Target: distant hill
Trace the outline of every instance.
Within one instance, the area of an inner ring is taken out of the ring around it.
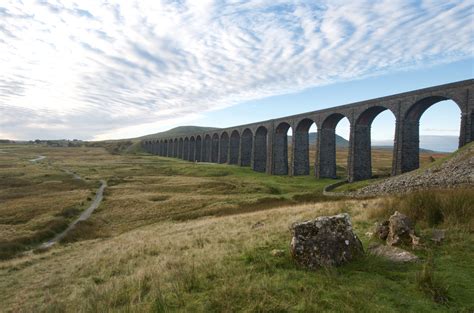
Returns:
[[[219,128],[208,127],[192,126],[181,126],[174,128],[167,131],[157,133],[144,136],[137,138],[140,139],[145,139],[161,137],[170,137],[186,135],[192,133],[199,133],[206,132],[219,129]]]
[[[458,149],[458,145],[459,139],[457,136],[426,136],[422,135],[420,138],[420,148],[426,150],[442,152],[452,152]],[[374,146],[382,146],[393,147],[393,140],[387,140],[375,141],[371,141]]]
[[[342,137],[336,134],[336,146],[338,147],[345,148],[349,147],[349,141]],[[316,132],[313,132],[309,133],[309,141],[310,145],[316,145],[317,135],[317,133]],[[288,136],[288,141],[291,142],[292,138],[292,136]]]

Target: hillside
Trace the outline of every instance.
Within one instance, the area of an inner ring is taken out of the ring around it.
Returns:
[[[191,126],[178,126],[180,127],[173,128],[169,130],[139,137],[138,139],[145,139],[161,137],[175,137],[185,135],[192,133],[197,133],[206,132],[218,129],[218,128],[209,127]]]
[[[381,181],[367,186],[354,193],[357,195],[369,195],[392,194],[403,193],[421,189],[442,188],[451,188],[466,185],[470,186],[474,185],[474,143],[470,143],[447,157],[431,164],[426,167]]]

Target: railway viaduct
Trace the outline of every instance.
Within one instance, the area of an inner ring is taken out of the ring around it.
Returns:
[[[317,128],[316,156],[314,161],[315,177],[320,178],[336,178],[336,141],[335,130],[338,123],[344,116],[350,121],[350,130],[348,164],[348,181],[368,179],[372,176],[371,155],[371,125],[377,114],[389,109],[396,118],[392,171],[393,176],[419,168],[419,121],[422,115],[431,105],[444,100],[453,100],[461,110],[461,123],[459,141],[460,147],[474,140],[474,79],[466,80],[364,101],[349,104],[301,114],[201,133],[191,133],[177,137],[158,137],[141,141],[147,152],[162,156],[173,157],[191,161],[233,164],[243,166],[250,166],[256,171],[276,175],[309,175],[311,163],[309,156],[309,129],[314,123]],[[291,146],[293,151],[288,159],[288,140],[287,131],[291,128],[293,133]]]

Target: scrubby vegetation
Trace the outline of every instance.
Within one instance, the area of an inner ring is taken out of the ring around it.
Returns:
[[[0,173],[12,178],[6,190],[18,190],[16,201],[21,199],[21,188],[31,188],[32,193],[26,193],[29,203],[35,203],[44,211],[14,225],[0,224],[2,241],[8,235],[11,239],[29,223],[42,221],[44,215],[52,219],[76,214],[75,206],[91,197],[89,185],[68,186],[67,176],[57,176],[47,163],[33,165],[26,161],[40,154],[47,155],[53,166],[67,167],[95,185],[98,179],[106,179],[110,186],[106,191],[105,200],[88,221],[82,223],[58,246],[38,254],[30,254],[0,262],[0,302],[4,311],[23,312],[288,312],[472,312],[474,308],[474,262],[474,237],[472,225],[472,193],[470,189],[426,192],[402,197],[361,200],[329,199],[321,195],[322,188],[335,180],[318,181],[311,177],[281,177],[255,173],[249,169],[231,166],[191,163],[148,155],[111,155],[101,148],[69,148],[53,149],[28,147],[11,155],[0,154]],[[288,253],[283,256],[272,256],[272,249],[288,250],[290,235],[288,228],[293,222],[347,211],[352,217],[355,230],[366,248],[372,240],[364,234],[372,229],[375,222],[388,217],[395,209],[407,213],[417,221],[417,229],[422,239],[422,246],[413,252],[423,261],[412,264],[394,264],[378,257],[368,255],[355,262],[339,268],[308,272],[293,263]],[[64,187],[44,202],[51,204],[53,199],[63,203],[57,207],[40,204],[43,191],[36,192],[25,181],[13,179],[42,170],[49,171],[47,178],[43,172],[37,188],[51,180],[62,180]],[[432,227],[447,229],[446,239],[441,245],[430,241]],[[13,205],[2,190],[1,197],[9,205],[0,207],[2,219],[11,218],[15,211],[5,209]],[[78,191],[77,198],[66,199],[61,195]],[[5,230],[14,226],[15,232]]]
[[[461,188],[463,189],[441,190],[427,190],[414,192],[409,194],[386,199],[380,210],[374,212],[372,217],[387,218],[396,211],[399,211],[410,217],[419,225],[423,227],[438,227],[461,228],[471,232],[474,231],[474,193],[472,188]]]

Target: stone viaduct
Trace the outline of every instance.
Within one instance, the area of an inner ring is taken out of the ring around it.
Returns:
[[[158,137],[142,141],[145,151],[161,156],[173,157],[191,161],[234,164],[241,166],[250,166],[256,171],[276,175],[309,175],[310,171],[309,144],[309,130],[314,122],[317,128],[316,156],[314,161],[315,177],[320,178],[336,178],[336,144],[335,129],[339,121],[345,117],[350,121],[350,130],[348,164],[348,181],[368,179],[372,176],[371,159],[371,125],[377,114],[389,109],[396,118],[392,171],[393,176],[419,168],[419,120],[422,115],[431,105],[444,100],[453,100],[461,110],[461,123],[459,141],[460,147],[474,140],[474,79],[466,80],[364,101],[316,111],[202,133],[192,133],[177,137]],[[288,155],[288,140],[287,131],[291,128],[293,133],[291,146],[293,150],[290,161]]]

